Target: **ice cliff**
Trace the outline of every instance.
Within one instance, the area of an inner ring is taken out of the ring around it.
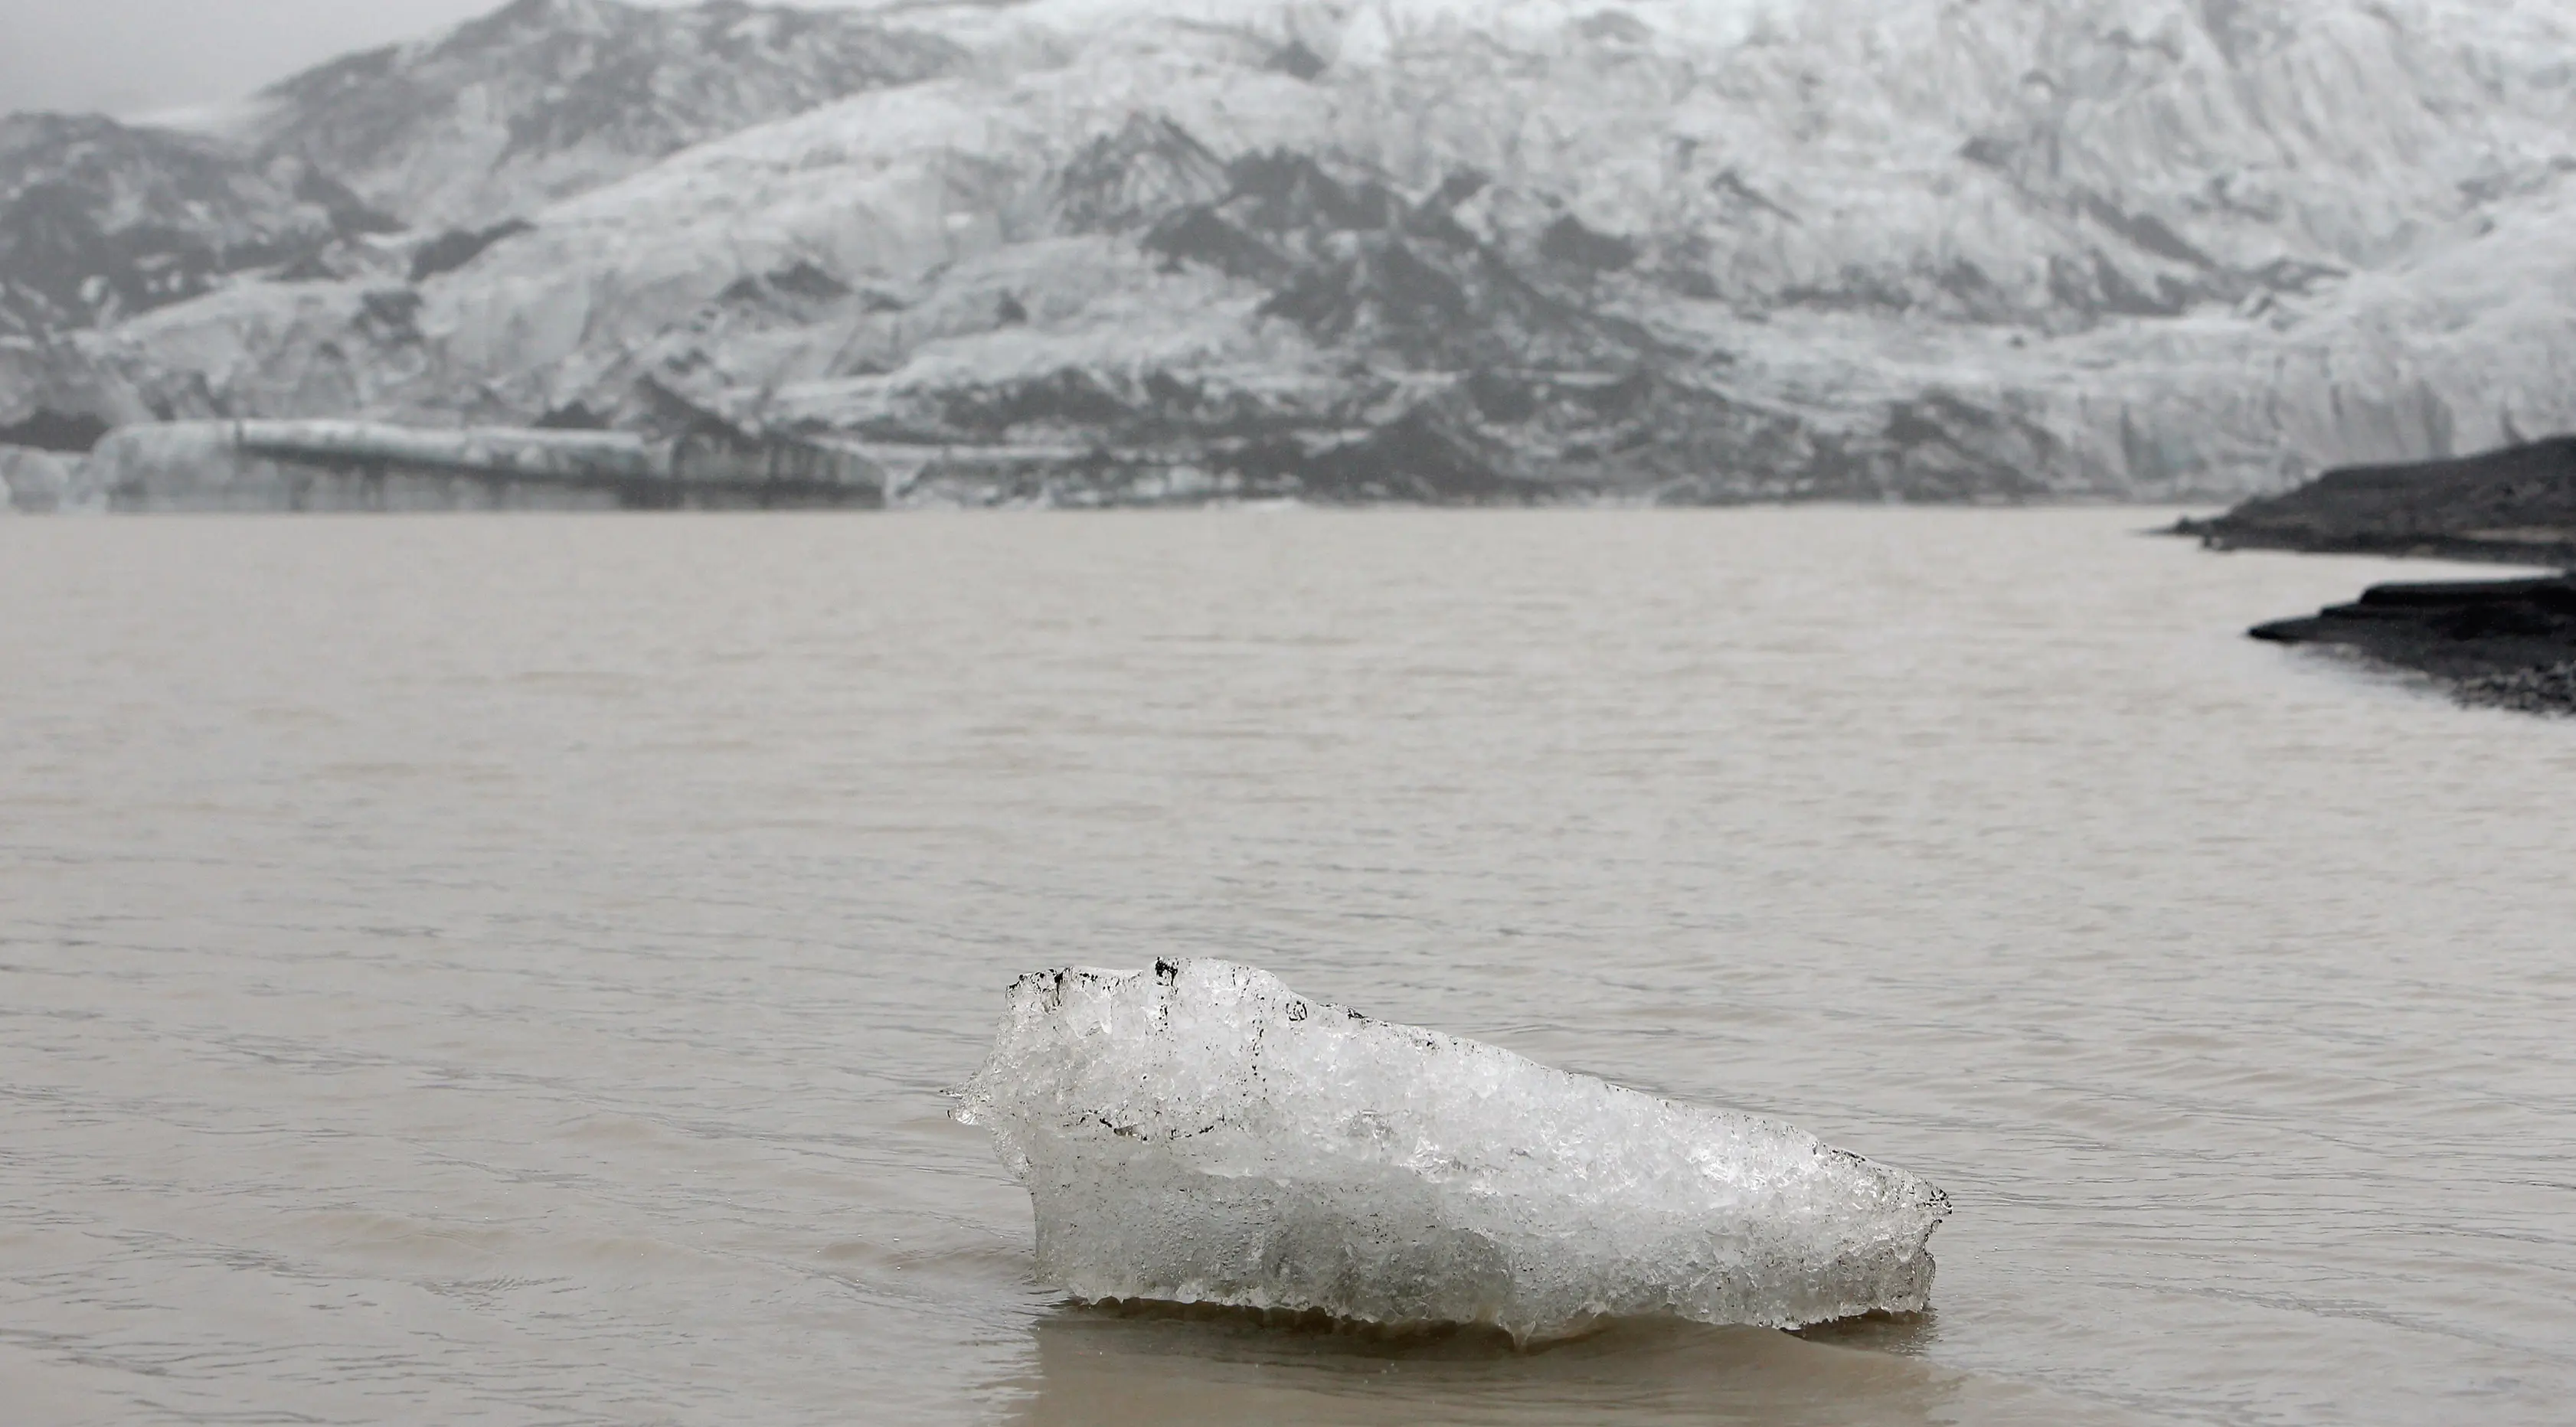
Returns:
[[[110,431],[77,465],[49,461],[45,452],[24,452],[26,474],[11,475],[11,448],[0,446],[0,475],[8,475],[25,508],[131,512],[875,507],[883,503],[885,472],[859,454],[820,443],[742,440],[724,433],[701,433],[663,441],[611,430],[433,429],[331,420],[200,420],[135,424]]]
[[[1918,1311],[1928,1300],[1934,1266],[1924,1244],[1949,1207],[1944,1196],[1912,1175],[1833,1149],[1792,1128],[1745,1115],[1679,1104],[1538,1065],[1499,1049],[1304,999],[1261,970],[1196,959],[1139,972],[1063,971],[1026,976],[1015,985],[990,1058],[964,1091],[958,1119],[990,1128],[1004,1163],[1032,1193],[1040,1274],[1084,1299],[1147,1299],[1314,1311],[1380,1323],[1489,1323],[1523,1340],[1559,1335],[1603,1317],[1667,1313],[1707,1322],[1795,1326],[1873,1311]]]
[[[271,90],[223,136],[164,136],[175,157],[230,142],[271,196],[222,252],[266,256],[271,231],[311,236],[304,258],[202,262],[146,300],[71,304],[0,351],[0,425],[46,410],[108,417],[352,416],[443,425],[579,419],[667,435],[696,423],[866,443],[919,500],[1148,501],[1228,492],[1356,499],[2173,497],[2266,491],[2334,463],[2428,457],[2576,426],[2576,252],[2565,243],[2576,163],[2576,23],[2538,0],[1702,0],[1392,0],[1364,7],[1201,0],[1034,0],[798,15],[730,5],[647,13],[596,0],[528,0],[440,40],[345,61]],[[10,216],[0,284],[22,284]],[[452,268],[416,258],[460,233]]]
[[[51,451],[0,444],[0,513],[49,513],[82,508],[79,479],[82,464],[78,458],[67,459]]]

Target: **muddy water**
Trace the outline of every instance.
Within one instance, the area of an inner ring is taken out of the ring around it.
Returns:
[[[2242,640],[2244,625],[2346,596],[2390,565],[2202,552],[2133,535],[2140,512],[1341,513],[1237,510],[1174,515],[190,519],[0,523],[0,1386],[10,1422],[1886,1422],[2563,1422],[2576,1351],[2576,726],[2454,709],[2412,685]],[[1525,1356],[1473,1335],[1389,1340],[1207,1315],[1081,1311],[1031,1280],[1026,1200],[936,1094],[973,1069],[1011,973],[1179,953],[1255,960],[1310,993],[1668,1093],[1773,1113],[1936,1180],[1954,1198],[1933,1314],[1794,1337],[1639,1323]]]

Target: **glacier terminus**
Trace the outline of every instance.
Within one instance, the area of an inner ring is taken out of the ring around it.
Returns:
[[[332,62],[181,130],[94,116],[16,115],[0,135],[0,444],[43,445],[133,422],[324,419],[428,427],[592,429],[868,462],[886,504],[1147,504],[1241,497],[1452,502],[2237,498],[2347,463],[2423,459],[2576,428],[2576,258],[2563,240],[2576,196],[2576,18],[2541,0],[1582,0],[1388,0],[1373,4],[1080,0],[799,9],[522,0],[452,32]],[[29,461],[30,508],[171,508],[193,498],[116,454],[66,476]]]

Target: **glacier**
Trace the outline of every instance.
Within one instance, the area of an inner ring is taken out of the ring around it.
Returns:
[[[1302,1311],[1379,1324],[1491,1324],[1523,1343],[1575,1333],[1605,1318],[1649,1315],[1788,1328],[1873,1312],[1924,1309],[1935,1270],[1926,1242],[1950,1208],[1946,1196],[1909,1172],[1865,1160],[1770,1119],[1671,1101],[1538,1064],[1493,1046],[1386,1021],[1298,995],[1266,971],[1190,958],[1132,972],[1072,969],[1026,975],[1013,984],[989,1059],[961,1091],[955,1119],[989,1129],[1001,1159],[1034,1201],[1038,1273],[1082,1300],[1151,1300]]]
[[[525,0],[443,39],[342,62],[263,94],[230,136],[146,141],[90,125],[24,123],[0,149],[0,205],[46,204],[1,265],[0,427],[50,411],[114,421],[343,417],[435,427],[526,427],[575,411],[660,439],[703,427],[860,445],[919,503],[1141,501],[1175,489],[1335,499],[2203,499],[2277,490],[2332,465],[2425,458],[2576,428],[2576,252],[2562,241],[2576,196],[2576,19],[2544,0],[1737,0],[1396,0],[1360,8],[1266,0],[1060,0],[876,6],[820,21],[732,5],[646,13],[600,0]],[[418,258],[459,228],[502,237],[449,271]],[[218,140],[248,156],[218,173]]]
[[[64,466],[52,490],[61,508],[120,512],[235,511],[758,508],[878,506],[887,474],[871,462],[825,445],[779,441],[749,448],[706,436],[659,442],[617,431],[486,428],[433,429],[326,420],[202,420],[131,425],[108,432],[76,466]]]
[[[52,513],[83,508],[80,478],[85,464],[79,457],[67,458],[50,451],[0,444],[0,513]]]

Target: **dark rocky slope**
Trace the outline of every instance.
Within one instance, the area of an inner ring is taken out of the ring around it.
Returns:
[[[2563,436],[2456,459],[2338,469],[2282,495],[2251,500],[2212,520],[2181,523],[2181,533],[2197,535],[2213,548],[2261,548],[2333,553],[2416,555],[2509,563],[2576,565],[2576,436]]]

